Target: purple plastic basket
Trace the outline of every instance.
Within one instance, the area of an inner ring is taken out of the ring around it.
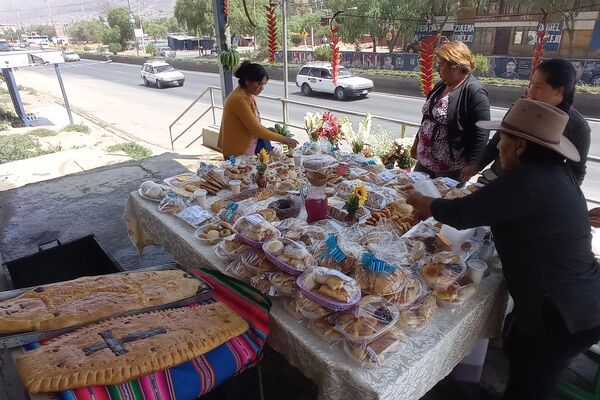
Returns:
[[[302,275],[297,278],[296,283],[300,289],[309,299],[322,306],[335,311],[344,311],[349,309],[356,305],[361,298],[361,293],[358,289],[354,298],[350,299],[349,303],[343,303],[328,299],[321,296],[315,293],[309,289],[304,285],[304,279],[307,277]]]

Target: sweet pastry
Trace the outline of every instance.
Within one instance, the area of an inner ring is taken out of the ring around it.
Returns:
[[[345,345],[348,350],[349,354],[361,362],[367,364],[375,365],[381,362],[386,352],[393,348],[398,342],[398,340],[392,333],[386,333],[372,342],[367,344],[359,343],[345,342]]]
[[[321,318],[331,313],[332,312],[316,303],[308,298],[302,293],[298,293],[297,300],[297,305],[298,309],[303,316],[307,318],[312,320]]]
[[[445,264],[432,262],[424,265],[422,269],[422,275],[425,279],[429,287],[436,289],[445,288],[450,286],[455,283],[458,276],[449,269]]]
[[[409,331],[415,331],[420,330],[424,328],[427,322],[425,318],[419,315],[415,312],[411,310],[404,310],[400,312],[399,323],[402,328]]]
[[[57,329],[97,320],[128,311],[170,303],[196,294],[202,283],[197,279],[182,270],[165,270],[161,271],[148,271],[80,278],[75,280],[40,286],[32,290],[27,291],[14,298],[0,302],[0,333],[13,333],[42,330]]]
[[[18,356],[16,362],[18,370],[28,392],[33,393],[62,391],[73,388],[97,385],[116,385],[153,372],[169,368],[192,359],[213,349],[228,340],[243,333],[248,329],[248,325],[244,320],[222,303],[217,303],[172,309],[117,318],[100,322],[57,337],[48,344]]]
[[[313,322],[313,329],[317,332],[323,337],[327,340],[334,342],[340,341],[343,337],[341,333],[335,329],[335,323],[330,322],[328,318],[319,318]]]
[[[277,240],[273,240],[273,241],[267,243],[267,251],[272,254],[277,256],[281,254],[284,248],[284,244],[281,241]]]

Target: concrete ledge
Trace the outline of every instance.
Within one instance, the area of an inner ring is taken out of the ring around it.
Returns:
[[[417,79],[399,77],[364,74],[373,81],[377,92],[411,96],[422,97],[420,85]],[[524,87],[493,85],[484,85],[488,92],[491,105],[498,107],[508,107],[523,94]],[[585,117],[600,118],[600,95],[584,93],[576,93],[574,107]],[[167,61],[177,69],[200,72],[213,73],[219,73],[219,67],[217,63],[187,61],[183,59],[172,58]],[[129,64],[142,65],[149,57],[103,55],[91,53],[80,53],[81,58],[104,61],[108,60]],[[283,68],[276,66],[265,66],[270,78],[276,80],[283,80]],[[288,80],[293,83],[299,70],[299,66],[293,65],[288,68]]]
[[[203,128],[203,135],[202,133],[203,141],[204,146],[216,151],[221,152],[221,150],[218,146],[219,127],[214,125],[210,125]]]

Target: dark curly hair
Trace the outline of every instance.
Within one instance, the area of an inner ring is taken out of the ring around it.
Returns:
[[[269,79],[268,73],[262,65],[258,64],[245,60],[235,72],[234,75],[238,80],[239,86],[243,88],[248,81],[253,82],[261,82],[265,77]]]

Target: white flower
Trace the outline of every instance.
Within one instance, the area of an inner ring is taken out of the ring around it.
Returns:
[[[370,113],[368,113],[366,117],[359,123],[358,138],[358,140],[360,140],[364,142],[367,142],[370,136],[371,129],[372,123],[372,117]]]

